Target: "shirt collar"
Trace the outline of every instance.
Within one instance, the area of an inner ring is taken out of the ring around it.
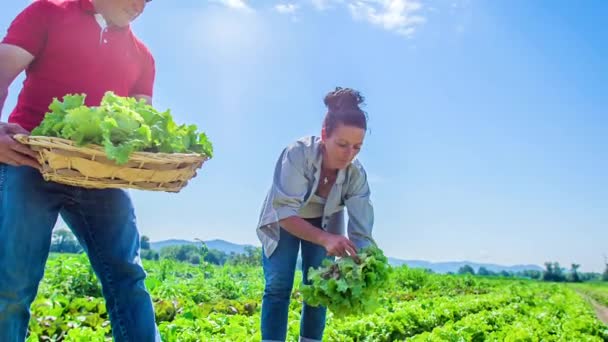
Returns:
[[[97,12],[93,4],[93,0],[79,0],[80,6],[82,10],[86,13],[93,15],[97,14]],[[108,30],[119,31],[127,31],[130,29],[130,25],[128,25],[124,27],[120,27],[112,26],[110,24],[110,26],[106,26]]]
[[[314,153],[316,157],[314,165],[315,167],[315,176],[318,180],[320,177],[321,167],[323,155],[322,154],[322,145],[320,137],[313,137],[313,141]],[[343,184],[345,180],[346,176],[346,169],[340,169],[338,171],[335,183],[338,184]],[[351,165],[347,166],[348,169]]]

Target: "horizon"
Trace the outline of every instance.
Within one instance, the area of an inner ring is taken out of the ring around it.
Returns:
[[[474,260],[501,265],[533,264],[541,266],[548,260],[569,268],[572,263],[580,264],[583,272],[603,272],[608,251],[608,177],[608,115],[608,45],[604,43],[607,30],[603,24],[608,2],[596,0],[575,8],[563,0],[553,1],[550,7],[521,0],[507,3],[474,1],[370,0],[235,1],[219,0],[204,2],[185,0],[179,3],[153,1],[133,24],[133,30],[155,55],[157,73],[153,106],[161,110],[170,109],[177,122],[196,124],[214,144],[215,155],[182,192],[175,194],[131,190],[141,234],[155,241],[171,238],[208,240],[212,237],[241,244],[260,245],[254,229],[276,160],[284,146],[304,135],[319,135],[324,114],[323,96],[335,86],[353,87],[365,95],[370,129],[359,158],[367,170],[375,212],[374,237],[387,256],[408,260]],[[0,28],[3,32],[30,0],[18,0],[1,4]],[[24,76],[20,75],[10,88],[1,119],[5,122],[16,101]]]
[[[412,259],[404,259],[396,257],[389,255],[385,255],[390,259],[394,259],[398,261],[402,261],[425,262],[436,264],[443,263],[463,263],[500,266],[503,267],[532,266],[540,267],[544,269],[544,264],[525,263],[517,264],[501,264],[490,262],[485,262],[473,260],[458,260],[454,259],[444,260]],[[222,242],[245,247],[246,246],[250,246],[257,247],[261,248],[261,244],[241,244],[220,238],[211,238],[202,241],[206,243],[216,241]],[[195,244],[199,242],[196,240],[173,238],[158,240],[150,240],[150,244],[156,244],[171,241],[186,242]],[[569,266],[560,264],[560,267],[563,269],[570,270]],[[595,273],[601,273],[604,271],[594,272]]]

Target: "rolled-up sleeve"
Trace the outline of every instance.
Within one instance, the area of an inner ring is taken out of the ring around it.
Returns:
[[[297,216],[304,203],[306,195],[309,190],[309,180],[306,178],[304,170],[305,160],[303,150],[296,145],[287,148],[283,151],[278,161],[275,169],[272,189],[270,194],[272,206],[276,214],[277,221],[293,216]]]
[[[281,233],[280,221],[292,216],[298,216],[302,207],[306,204],[306,200],[311,193],[314,177],[314,163],[318,159],[316,137],[308,137],[297,141],[284,149],[276,162],[272,184],[265,199],[256,229],[258,237],[262,243],[265,255],[269,258],[278,245]]]
[[[363,168],[360,165],[356,167],[356,173],[349,185],[345,198],[345,205],[347,209],[348,215],[347,233],[349,238],[359,249],[367,246],[372,243],[372,232],[374,220],[373,206],[371,200],[371,194],[366,174]]]

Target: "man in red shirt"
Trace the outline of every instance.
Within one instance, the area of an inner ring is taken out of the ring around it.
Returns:
[[[105,91],[112,91],[119,95],[146,99],[151,102],[155,72],[154,59],[144,44],[135,37],[129,25],[145,8],[147,0],[36,0],[15,18],[0,45],[0,114],[6,98],[9,86],[23,70],[27,74],[15,108],[11,112],[7,123],[0,123],[0,342],[25,341],[30,314],[29,308],[36,295],[49,252],[52,230],[60,214],[83,246],[101,283],[112,327],[112,333],[116,341],[159,341],[151,299],[144,285],[145,274],[139,256],[139,238],[132,202],[127,192],[119,189],[88,189],[44,181],[39,171],[39,166],[32,151],[11,138],[15,133],[27,133],[41,122],[53,97],[61,98],[68,93],[85,93],[87,105],[99,105]]]

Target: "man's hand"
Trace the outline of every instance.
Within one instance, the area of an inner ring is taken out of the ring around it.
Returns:
[[[335,234],[327,233],[324,239],[323,243],[323,247],[327,250],[327,254],[331,256],[345,257],[348,256],[357,256],[356,247],[353,242],[344,236]]]
[[[36,158],[37,154],[28,147],[14,140],[12,135],[19,134],[29,134],[29,132],[17,124],[9,123],[0,123],[0,163],[3,163],[15,166],[29,166],[40,170],[40,165]]]

